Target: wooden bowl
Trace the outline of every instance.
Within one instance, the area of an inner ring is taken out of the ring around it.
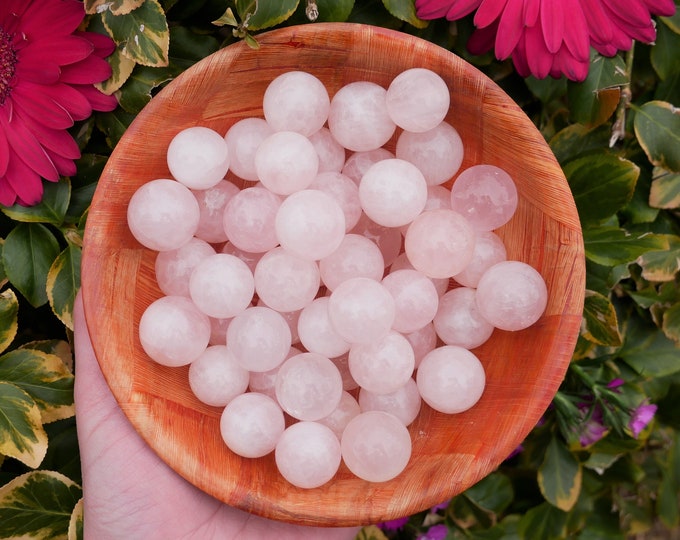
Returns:
[[[141,112],[117,145],[100,179],[89,214],[83,256],[82,285],[86,317],[98,361],[116,399],[136,429],[165,462],[195,486],[230,505],[270,518],[307,525],[342,526],[372,523],[413,514],[455,496],[493,471],[520,443],[544,413],[563,378],[579,333],[584,296],[584,260],[581,228],[572,196],[559,166],[544,139],[522,110],[491,80],[452,53],[424,40],[386,29],[362,25],[331,23],[284,28],[257,36],[262,48],[256,51],[241,43],[231,45],[194,65],[165,88]],[[331,482],[317,489],[299,489],[286,482],[277,472],[272,454],[260,459],[244,459],[230,452],[221,439],[219,428],[220,409],[202,404],[189,391],[186,368],[167,368],[154,363],[143,352],[138,337],[138,322],[145,307],[162,295],[154,278],[155,253],[139,245],[126,227],[126,208],[132,193],[144,182],[169,175],[165,153],[171,138],[183,128],[200,124],[224,133],[237,119],[262,115],[262,96],[270,80],[289,70],[306,70],[323,80],[331,96],[344,84],[365,79],[386,87],[397,74],[410,67],[426,67],[442,75],[451,89],[451,107],[447,118],[464,140],[465,156],[461,171],[474,164],[484,163],[502,166],[516,181],[521,201],[513,219],[498,231],[507,246],[509,258],[529,263],[543,275],[549,289],[548,309],[536,325],[517,333],[496,330],[490,341],[475,350],[486,369],[487,385],[481,400],[469,411],[455,415],[438,414],[426,405],[410,427],[414,449],[409,465],[395,480],[373,484],[353,476],[343,464]]]

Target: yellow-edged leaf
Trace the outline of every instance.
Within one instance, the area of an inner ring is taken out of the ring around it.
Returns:
[[[71,515],[68,530],[68,540],[83,540],[83,499],[81,498],[76,504]]]
[[[18,328],[18,316],[19,304],[16,295],[12,289],[8,289],[0,293],[0,353],[8,348],[16,335]]]
[[[73,372],[73,352],[71,346],[67,341],[58,339],[53,339],[51,340],[43,340],[28,342],[18,347],[21,349],[28,349],[37,350],[47,354],[58,356],[70,371]]]
[[[48,300],[55,314],[67,328],[73,330],[73,307],[80,283],[81,248],[74,245],[68,245],[57,257],[52,264],[47,274],[46,289]]]
[[[0,381],[0,453],[17,459],[31,468],[38,467],[46,454],[48,442],[47,436],[42,425],[40,409],[28,393],[12,383]],[[2,508],[2,503],[0,499],[0,508]]]
[[[110,95],[117,91],[129,78],[136,64],[136,61],[123,54],[120,49],[116,49],[107,59],[112,69],[112,74],[110,78],[100,83],[95,84],[95,87],[105,94]]]
[[[74,416],[73,392],[74,377],[67,365],[63,362],[59,356],[32,349],[17,349],[7,353],[0,358],[0,381],[8,382],[20,389],[27,394],[38,408],[42,424]]]
[[[74,510],[82,496],[81,486],[57,471],[30,471],[14,479],[0,488],[0,538],[12,540],[26,539],[37,540],[69,540],[69,527]]]
[[[582,477],[582,465],[567,448],[554,436],[546,450],[544,460],[538,471],[538,483],[541,492],[548,502],[563,511],[568,512],[575,504],[581,491]]]
[[[102,13],[108,11],[116,15],[122,15],[126,14],[142,5],[145,0],[85,0],[85,9],[88,14]]]

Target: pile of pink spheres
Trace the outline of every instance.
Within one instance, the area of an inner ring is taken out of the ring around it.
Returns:
[[[238,120],[224,135],[201,125],[184,129],[171,140],[166,158],[173,179],[156,179],[143,184],[129,201],[128,224],[137,241],[158,253],[155,265],[158,286],[165,295],[148,306],[139,323],[139,338],[147,355],[164,366],[190,365],[188,383],[199,401],[222,408],[221,434],[228,448],[240,456],[255,458],[274,452],[278,470],[288,482],[303,489],[321,486],[335,475],[342,461],[359,478],[376,483],[394,478],[405,468],[411,456],[411,440],[407,427],[418,415],[422,401],[441,413],[459,413],[472,407],[484,393],[485,371],[474,352],[496,329],[518,331],[536,322],[547,305],[547,288],[539,272],[523,262],[509,261],[501,238],[492,232],[512,218],[519,198],[511,176],[496,166],[479,164],[460,172],[464,145],[456,129],[445,121],[451,99],[445,80],[430,70],[415,67],[399,74],[386,89],[366,80],[347,84],[331,98],[321,80],[303,70],[284,73],[269,83],[263,98],[264,117]],[[397,134],[394,154],[383,147]],[[229,170],[245,188],[224,179]],[[450,190],[441,185],[458,175]]]

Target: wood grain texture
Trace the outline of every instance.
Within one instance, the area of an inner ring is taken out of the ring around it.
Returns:
[[[545,411],[564,376],[579,333],[584,295],[584,265],[582,235],[576,209],[564,175],[541,135],[519,107],[499,87],[462,59],[428,42],[404,34],[370,26],[329,23],[286,28],[257,36],[262,48],[257,52],[238,42],[194,65],[160,92],[138,116],[115,149],[100,180],[88,218],[83,258],[82,284],[87,322],[99,363],[119,404],[143,438],[174,470],[201,489],[229,504],[272,519],[325,526],[366,524],[412,514],[454,496],[494,470],[525,437]],[[310,491],[293,487],[278,475],[272,455],[258,459],[241,459],[226,448],[219,435],[219,409],[198,403],[188,388],[186,368],[168,368],[153,363],[143,352],[137,334],[139,318],[148,304],[161,295],[153,274],[155,254],[141,247],[127,230],[126,213],[129,198],[142,183],[169,175],[164,154],[172,137],[187,126],[202,125],[224,132],[239,118],[262,115],[261,101],[265,88],[274,77],[289,70],[307,70],[322,79],[332,96],[343,84],[366,79],[387,87],[395,75],[412,66],[435,70],[446,80],[451,92],[451,107],[447,119],[459,132],[466,148],[462,170],[478,162],[501,166],[515,179],[521,199],[516,214],[499,232],[507,246],[509,258],[528,262],[544,276],[550,293],[546,314],[531,328],[516,333],[496,331],[490,340],[475,351],[485,366],[488,384],[481,399],[473,409],[458,415],[442,415],[425,406],[411,428],[414,455],[405,471],[391,482],[369,483],[354,477],[343,465],[332,482]]]

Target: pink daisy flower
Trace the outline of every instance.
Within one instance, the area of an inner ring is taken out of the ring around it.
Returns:
[[[630,49],[633,39],[647,43],[655,41],[656,33],[652,15],[670,16],[675,12],[674,0],[630,0],[623,2],[611,0],[416,0],[417,15],[423,19],[445,18],[456,20],[477,10],[474,16],[475,31],[468,42],[468,49],[475,55],[494,49],[497,58],[501,60],[511,58],[520,76],[534,75],[538,78],[564,76],[580,82],[587,76],[589,65],[589,51],[591,46],[605,56],[613,56],[617,51]]]
[[[27,205],[37,204],[41,199],[43,191],[42,179],[57,182],[61,176],[75,175],[75,159],[81,156],[77,144],[66,130],[76,121],[88,118],[93,110],[110,111],[117,106],[116,97],[103,95],[92,85],[108,78],[112,71],[104,58],[113,52],[116,44],[107,36],[77,30],[85,15],[83,4],[77,0],[3,0],[0,4],[0,204],[9,205],[16,203]]]

